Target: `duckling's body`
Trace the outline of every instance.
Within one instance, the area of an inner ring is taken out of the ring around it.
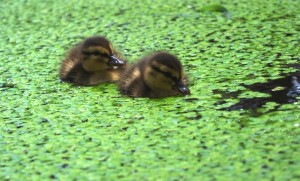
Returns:
[[[191,93],[187,87],[187,78],[182,75],[183,73],[182,66],[179,60],[175,56],[170,54],[166,52],[157,52],[142,59],[135,64],[130,67],[122,76],[121,80],[119,82],[119,88],[122,94],[128,95],[132,97],[138,97],[161,98],[170,96],[174,96],[179,94],[186,95]]]
[[[119,59],[119,53],[115,51],[112,47],[110,42],[106,38],[98,36],[88,38],[78,45],[72,48],[66,58],[62,62],[59,74],[61,80],[72,83],[76,85],[96,85],[102,82],[114,82],[119,80],[121,73],[125,70],[124,66],[125,62]]]

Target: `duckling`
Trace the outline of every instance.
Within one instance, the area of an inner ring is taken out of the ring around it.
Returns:
[[[176,56],[166,52],[156,52],[152,54],[145,57],[129,68],[123,74],[118,84],[121,93],[133,97],[165,98],[163,97],[174,96],[179,94],[183,95],[187,95],[191,93],[187,86],[187,78],[183,74],[182,65]]]
[[[82,42],[71,49],[66,58],[62,61],[60,70],[59,75],[61,80],[67,82],[71,83],[75,85],[82,85],[87,86],[92,85],[96,85],[102,82],[114,82],[119,80],[121,72],[125,70],[124,66],[126,62],[118,58],[120,55],[117,51],[113,49],[111,44],[109,40],[104,37],[100,36],[94,36],[86,39]]]
[[[298,82],[298,78],[296,76],[292,76],[292,81],[293,87],[289,89],[289,90],[287,94],[288,97],[296,97],[300,96],[300,83]]]

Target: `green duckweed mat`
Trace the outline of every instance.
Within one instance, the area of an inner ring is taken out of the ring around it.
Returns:
[[[249,0],[218,1],[174,0],[170,1],[156,0],[112,0],[106,1],[90,0],[49,1],[29,0],[1,0],[0,27],[0,95],[0,180],[190,180],[300,180],[300,118],[299,103],[285,104],[275,110],[271,110],[278,104],[269,102],[257,110],[260,114],[255,116],[248,110],[225,111],[219,109],[239,102],[237,98],[228,97],[225,104],[218,105],[224,98],[219,92],[243,91],[239,97],[269,96],[248,90],[242,86],[278,78],[283,73],[295,72],[294,68],[286,68],[288,64],[299,63],[300,0],[273,0],[267,1]],[[132,98],[121,96],[114,84],[103,84],[93,87],[78,87],[59,82],[58,71],[60,62],[69,48],[84,38],[93,35],[106,35],[131,63],[153,50],[165,50],[175,54],[180,58],[189,77],[192,95],[188,97],[173,97],[162,99]]]

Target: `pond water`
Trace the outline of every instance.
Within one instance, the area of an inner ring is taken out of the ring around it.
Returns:
[[[283,104],[296,103],[300,94],[300,86],[298,78],[300,74],[299,70],[291,74],[285,75],[280,75],[283,77],[276,79],[272,80],[262,83],[257,83],[250,85],[242,85],[248,90],[263,93],[267,93],[266,97],[241,98],[239,102],[226,108],[222,108],[222,110],[229,110],[227,111],[235,110],[250,109],[254,111],[259,108],[260,108],[269,102],[274,102],[278,104],[273,110],[273,111],[279,108]],[[224,98],[238,98],[242,91],[235,91],[237,92],[222,93]],[[216,104],[219,105],[226,101],[222,101]],[[221,92],[215,91],[217,94]]]
[[[87,1],[81,0],[59,1],[19,0],[14,1],[2,0],[0,4],[0,76],[0,180],[300,180],[300,124],[299,97],[293,97],[299,92],[295,77],[299,78],[299,54],[300,8],[298,0],[281,1],[277,0],[264,1],[256,0],[211,1],[181,0],[166,1],[160,0],[133,0]],[[95,35],[105,35],[129,62],[134,62],[145,55],[156,50],[165,50],[178,56],[189,78],[191,95],[186,97],[171,97],[163,99],[131,98],[120,95],[115,84],[103,84],[92,87],[73,86],[59,81],[58,76],[59,64],[69,49],[84,38]]]

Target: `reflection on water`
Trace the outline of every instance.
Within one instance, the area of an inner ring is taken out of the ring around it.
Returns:
[[[292,82],[293,86],[290,90],[289,88],[289,92],[287,94],[288,97],[295,97],[300,96],[300,83],[298,82],[298,78],[296,76],[292,76]]]

